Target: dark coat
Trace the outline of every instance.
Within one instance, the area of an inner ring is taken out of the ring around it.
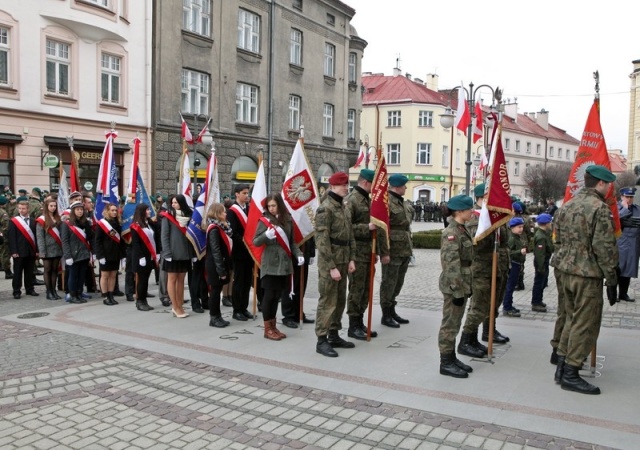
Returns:
[[[63,257],[65,260],[69,259],[73,259],[74,262],[88,260],[91,258],[91,252],[86,246],[70,229],[70,224],[64,221],[61,225],[61,234],[63,245]],[[87,221],[82,225],[77,225],[84,230],[87,240],[89,243],[93,242],[93,231],[91,221]]]
[[[156,261],[151,258],[153,257],[142,239],[136,231],[132,229],[130,233],[132,237],[131,244],[131,257],[133,272],[135,272],[141,269],[147,269],[155,267]],[[156,223],[151,220],[148,224],[150,228],[154,231],[154,241],[156,244],[156,252],[159,247],[159,235],[160,235],[158,227]],[[139,262],[144,256],[146,263],[144,268],[141,267]]]
[[[8,232],[9,255],[18,254],[19,257],[35,257],[36,253],[27,239],[14,223],[13,223],[12,219],[9,223]],[[36,221],[33,219],[29,219],[29,227],[32,231],[35,239],[36,233]],[[37,247],[37,240],[36,242],[36,249]]]
[[[98,223],[95,229],[94,252],[98,260],[103,258],[109,261],[118,261],[125,257],[124,239],[120,239],[119,243],[115,242],[102,228]],[[117,220],[108,222],[118,234],[122,235],[122,226]]]
[[[230,282],[230,273],[232,270],[232,260],[226,246],[222,240],[220,233],[222,232],[218,226],[210,230],[207,235],[207,247],[205,263],[207,272],[207,280],[210,286],[221,286]],[[219,277],[226,276],[224,280]]]
[[[244,223],[237,215],[233,209],[229,209],[228,212],[227,219],[233,232],[232,238],[233,242],[232,259],[242,261],[252,261],[252,258],[243,241],[243,238],[245,231]],[[249,205],[247,202],[246,209],[246,214],[249,215]],[[238,203],[234,202],[234,206]],[[252,236],[248,238],[253,238]]]

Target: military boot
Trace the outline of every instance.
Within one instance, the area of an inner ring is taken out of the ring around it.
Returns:
[[[468,373],[472,373],[473,372],[473,368],[471,366],[467,365],[458,359],[456,355],[455,350],[451,351],[451,356],[456,366]]]
[[[472,335],[467,333],[463,332],[458,346],[457,351],[460,354],[476,358],[482,358],[486,356],[486,352],[483,352],[475,347],[472,342]]]
[[[319,336],[316,346],[316,352],[324,356],[331,357],[339,357],[338,353],[334,350],[327,340],[327,336]]]
[[[406,319],[405,319],[398,315],[395,310],[395,305],[391,307],[391,315],[394,320],[399,324],[408,324],[410,320]]]
[[[328,336],[327,338],[329,343],[332,348],[354,348],[355,344],[351,342],[345,340],[341,338],[337,330],[329,330]]]
[[[590,395],[599,395],[601,392],[599,388],[587,382],[579,376],[579,372],[580,368],[566,364],[563,364],[564,370],[561,382],[561,387],[563,390],[567,390]]]
[[[565,363],[565,356],[563,356],[557,355],[557,359],[556,370],[554,375],[554,379],[556,383],[556,384],[560,384],[562,380],[564,371]]]
[[[499,332],[494,325],[493,342],[497,344],[504,344],[510,341],[510,339]],[[489,319],[487,318],[483,323],[482,341],[488,342],[489,328]]]
[[[470,343],[477,349],[484,353],[483,357],[487,355],[488,351],[487,347],[479,342],[478,340],[477,333],[477,329],[475,332],[471,333]]]
[[[550,363],[554,365],[558,365],[558,361],[557,348],[553,348],[552,351],[552,353],[550,359]]]
[[[450,353],[448,354],[441,354],[440,359],[440,374],[457,378],[468,378],[468,373],[459,367],[455,364],[455,360]]]
[[[389,327],[396,328],[400,328],[400,325],[396,322],[392,316],[391,309],[391,308],[382,308],[383,314],[381,321],[381,324]]]
[[[349,320],[348,337],[353,338],[359,340],[366,340],[366,331],[362,328],[360,324],[361,320],[359,316],[349,316]]]
[[[360,315],[359,318],[359,325],[365,335],[367,334],[368,329],[364,322],[364,315]],[[370,334],[371,338],[374,338],[378,336],[378,334],[376,331],[372,330],[371,329]]]

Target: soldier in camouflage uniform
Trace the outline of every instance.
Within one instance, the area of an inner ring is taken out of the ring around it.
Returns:
[[[617,299],[616,286],[618,282],[616,270],[619,257],[610,210],[604,199],[616,176],[603,166],[593,165],[586,168],[584,179],[584,187],[558,211],[554,220],[556,234],[555,253],[551,260],[551,265],[561,272],[561,281],[567,317],[557,350],[558,360],[555,377],[556,382],[560,382],[562,389],[587,394],[600,394],[600,389],[581,378],[579,372],[584,359],[589,355],[598,338],[603,308],[603,277],[606,281],[608,301],[613,305]]]
[[[349,277],[349,283],[347,305],[347,313],[349,317],[349,323],[348,336],[360,340],[366,340],[367,329],[364,323],[364,314],[368,308],[372,245],[371,230],[375,229],[375,225],[370,222],[370,192],[375,172],[370,169],[362,169],[358,178],[357,184],[346,198],[346,206],[351,217],[351,224],[356,245],[356,251],[355,255],[356,269]],[[371,337],[377,337],[377,332],[371,330]]]
[[[526,208],[521,202],[515,201],[512,205],[515,216],[523,219],[524,223],[523,233],[519,236],[528,252],[529,250],[529,246],[534,234],[534,223],[529,216],[525,215]],[[523,263],[519,274],[515,291],[525,290],[524,281],[524,274],[525,266]]]
[[[477,334],[479,325],[483,324],[482,340],[488,340],[491,299],[492,264],[495,238],[495,232],[491,234],[478,242],[474,250],[474,256],[471,270],[473,276],[472,293],[472,301],[466,319],[458,348],[458,353],[477,358],[485,357],[487,353],[487,347],[481,344],[478,340]],[[506,226],[502,226],[500,230],[500,241],[498,245],[498,266],[496,282],[496,310],[504,297],[510,266],[510,259],[508,243],[508,232]],[[476,204],[480,210],[484,200],[485,192],[485,184],[483,183],[474,187],[474,194],[476,198]],[[471,235],[475,236],[477,230],[479,212],[475,212],[472,218],[466,225]],[[494,323],[494,343],[502,344],[508,342],[509,338],[497,331]]]
[[[41,216],[43,213],[41,197],[42,193],[39,187],[34,187],[28,201],[29,207],[29,214],[30,218],[34,220]]]
[[[543,301],[543,292],[549,273],[549,261],[554,249],[551,233],[552,222],[553,218],[549,214],[543,213],[537,217],[538,227],[535,232],[533,242],[534,264],[535,272],[531,303],[532,307],[532,311],[541,312],[547,312],[546,305]]]
[[[472,238],[464,224],[471,219],[473,212],[473,201],[471,197],[463,195],[459,195],[451,198],[448,204],[448,208],[451,213],[448,227],[442,232],[440,256],[442,269],[439,279],[439,289],[444,294],[443,315],[438,337],[438,342],[440,353],[440,374],[460,378],[467,378],[472,368],[457,359],[455,351],[456,336],[459,332],[464,314],[466,300],[471,293],[471,267],[473,252],[473,243]]]
[[[13,194],[12,194],[8,197],[9,201],[9,202],[6,207],[6,210],[10,217],[10,218],[15,216],[18,214],[17,207],[17,197]]]
[[[389,241],[387,241],[385,233],[381,233],[380,246],[380,251],[382,266],[382,275],[380,289],[380,300],[383,316],[381,320],[381,324],[394,328],[399,328],[401,324],[408,324],[409,320],[402,318],[395,312],[396,299],[402,288],[412,253],[412,239],[410,227],[414,212],[408,201],[403,200],[403,196],[406,191],[407,176],[400,174],[394,174],[389,177]]]
[[[344,199],[348,192],[348,175],[343,172],[337,172],[329,178],[330,189],[322,203],[316,212],[315,225],[318,268],[318,284],[319,296],[315,331],[318,339],[316,347],[316,352],[329,357],[338,357],[334,347],[353,348],[354,344],[343,339],[338,335],[341,327],[341,319],[346,303],[347,275],[355,271],[355,260],[356,246],[352,231],[349,211],[344,204]]]
[[[9,225],[10,217],[5,208],[8,202],[7,198],[3,195],[0,195],[0,234],[2,237],[2,243],[0,243],[0,262],[5,273],[5,279],[12,279],[13,275],[11,271],[11,262],[8,245],[7,234]]]

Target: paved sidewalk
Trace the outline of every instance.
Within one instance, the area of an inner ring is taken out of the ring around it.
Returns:
[[[174,319],[156,298],[150,301],[157,309],[143,314],[125,300],[115,307],[105,307],[97,298],[78,306],[31,296],[16,301],[11,297],[10,281],[0,280],[0,448],[160,449],[165,448],[264,448],[406,449],[457,448],[518,449],[531,448],[637,448],[640,426],[635,374],[640,362],[640,314],[634,302],[605,307],[595,382],[604,393],[593,397],[563,391],[552,381],[554,366],[549,365],[549,345],[557,304],[554,282],[544,293],[550,313],[530,312],[531,275],[525,281],[527,290],[516,293],[516,303],[523,313],[521,318],[498,317],[498,329],[512,338],[508,345],[495,346],[492,362],[463,359],[475,369],[468,380],[460,380],[438,375],[437,333],[441,317],[441,298],[438,290],[439,252],[430,250],[416,250],[416,265],[411,267],[400,299],[401,313],[412,321],[398,330],[381,327],[379,306],[374,306],[374,327],[381,335],[369,343],[357,341],[355,350],[338,349],[340,358],[330,359],[316,355],[313,325],[300,330],[283,329],[289,337],[279,343],[263,339],[261,320],[233,324],[223,330],[208,328],[208,315],[193,314],[185,320]],[[313,317],[317,300],[317,275],[312,265],[305,310]],[[632,288],[640,293],[640,285],[633,279]],[[228,319],[231,308],[222,308]]]

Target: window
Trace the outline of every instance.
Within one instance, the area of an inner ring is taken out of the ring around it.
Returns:
[[[558,150],[558,158],[561,159],[562,159],[563,150],[564,149],[560,148]]]
[[[574,156],[574,162],[577,156],[577,150],[574,150],[574,154],[573,158]]]
[[[425,143],[417,143],[416,165],[431,165],[431,144]]]
[[[240,9],[238,17],[238,48],[255,53],[259,53],[260,29],[260,17],[257,15],[246,10]]]
[[[327,24],[331,26],[335,26],[335,16],[332,14],[328,13],[326,14]]]
[[[515,142],[515,150],[516,152],[520,152],[520,142],[521,141],[517,140]]]
[[[566,160],[570,160],[570,149],[566,149]]]
[[[333,122],[334,106],[330,104],[325,103],[323,109],[323,137],[333,137]]]
[[[300,116],[301,98],[296,95],[289,95],[289,130],[300,130]]]
[[[514,164],[514,176],[519,176],[520,168],[520,164],[517,160]]]
[[[349,84],[355,84],[357,81],[357,54],[353,52],[352,51],[349,55],[348,79]]]
[[[0,85],[8,86],[10,81],[9,79],[10,67],[9,68],[10,56],[10,36],[9,29],[4,27],[0,27]]]
[[[421,127],[432,127],[433,125],[433,112],[431,111],[419,111],[419,121],[418,126]]]
[[[335,59],[335,53],[336,51],[335,46],[329,43],[325,43],[324,69],[324,75],[330,77],[334,77],[335,71],[334,61]]]
[[[549,148],[549,155],[550,157],[554,157],[554,148],[555,147],[551,146]]]
[[[540,155],[541,153],[541,144],[536,144],[536,155]]]
[[[181,93],[182,111],[193,114],[209,114],[209,75],[191,70],[183,69],[182,74],[181,85],[182,95]]]
[[[387,144],[387,148],[386,163],[388,165],[400,165],[400,144]]]
[[[302,31],[295,29],[291,29],[290,42],[290,63],[298,66],[302,66]]]
[[[236,92],[236,121],[245,123],[258,125],[258,87],[240,83],[238,82]]]
[[[303,0],[293,0],[292,6],[297,9],[302,10],[303,8]]]
[[[108,6],[108,0],[86,0],[87,2],[95,4],[102,7],[107,8]]]
[[[388,117],[387,126],[390,127],[400,127],[401,125],[401,111],[388,111]]]
[[[209,37],[210,35],[210,16],[211,0],[183,0],[183,29],[198,34]]]
[[[350,140],[355,140],[356,132],[355,127],[355,123],[356,113],[355,109],[349,109],[347,113],[347,139]]]
[[[505,145],[504,150],[509,150],[510,144],[510,140],[509,138],[505,138]]]
[[[67,96],[70,94],[70,66],[71,62],[70,55],[70,45],[50,39],[46,39],[46,89],[48,93]]]
[[[529,154],[531,153],[531,142],[527,142],[526,145],[526,153]]]
[[[449,158],[450,160],[449,148],[447,145],[443,145],[442,152],[442,168],[448,168],[449,166]]]
[[[457,148],[455,154],[455,166],[456,170],[460,170],[461,166],[461,152],[459,148]]]
[[[119,104],[121,103],[120,91],[121,79],[121,58],[116,56],[110,55],[106,53],[102,53],[101,58],[101,100],[106,103]]]
[[[525,175],[528,171],[530,167],[530,163],[525,163],[525,173],[524,171]]]

